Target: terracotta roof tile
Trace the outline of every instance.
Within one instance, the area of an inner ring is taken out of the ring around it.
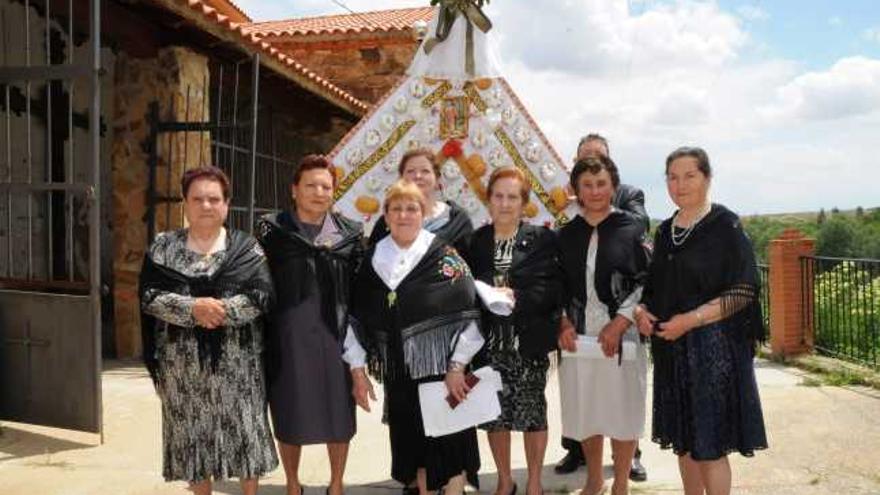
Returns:
[[[248,23],[252,22],[252,19],[239,7],[231,0],[202,0],[208,5],[231,17],[233,21],[237,22]]]
[[[427,22],[431,20],[433,13],[433,7],[420,7],[416,8],[397,9],[315,17],[263,22],[247,24],[243,28],[244,32],[253,34],[262,38],[269,36],[303,36],[327,34],[364,33],[372,32],[383,33],[409,30],[414,22],[420,20]]]
[[[228,30],[249,48],[259,51],[262,55],[271,57],[283,64],[290,70],[293,79],[307,89],[323,96],[338,106],[359,114],[364,114],[370,106],[363,102],[301,64],[291,57],[275,48],[252,33],[245,32],[243,28],[244,24],[234,22],[228,17],[209,5],[203,0],[173,0],[179,5],[183,5],[195,12],[200,14],[206,19]]]

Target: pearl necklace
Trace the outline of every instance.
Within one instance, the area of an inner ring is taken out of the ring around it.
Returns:
[[[676,221],[681,210],[676,212],[672,219],[671,238],[672,243],[675,247],[679,247],[684,244],[700,221],[708,214],[711,209],[711,203],[703,206],[697,216],[693,219],[687,227],[683,228],[679,234],[676,233]]]

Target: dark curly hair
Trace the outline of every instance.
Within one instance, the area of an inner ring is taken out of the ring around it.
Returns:
[[[603,169],[607,171],[611,178],[614,188],[618,187],[620,183],[620,179],[618,170],[614,162],[609,157],[602,155],[593,155],[577,161],[570,175],[570,184],[573,191],[577,194],[578,188],[578,180],[582,174],[588,172],[592,174],[599,174]]]

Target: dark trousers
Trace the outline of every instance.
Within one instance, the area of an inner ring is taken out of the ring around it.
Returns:
[[[561,443],[563,448],[573,455],[579,458],[583,459],[583,451],[581,447],[581,443],[573,439],[565,437],[561,437]]]

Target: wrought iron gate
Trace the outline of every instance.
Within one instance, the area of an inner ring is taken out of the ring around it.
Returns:
[[[182,112],[175,111],[173,98],[164,109],[172,115],[193,116],[194,120],[172,120],[162,117],[158,101],[151,106],[150,182],[147,218],[148,237],[151,242],[157,231],[182,226],[181,198],[176,184],[185,169],[203,165],[214,165],[224,170],[230,179],[232,195],[227,226],[253,233],[256,218],[266,213],[278,211],[288,205],[287,179],[296,165],[280,155],[272,106],[260,104],[260,56],[256,54],[235,62],[212,60],[210,64],[210,77],[201,88],[187,88]],[[189,94],[210,94],[206,108],[191,108]],[[198,151],[192,152],[192,140],[204,141],[206,146],[198,145]],[[170,145],[176,140],[183,141],[182,146]]]
[[[100,371],[101,366],[100,181],[101,97],[100,74],[100,0],[58,2],[47,0],[0,0],[0,175],[0,419],[68,428],[100,433],[102,420]]]

